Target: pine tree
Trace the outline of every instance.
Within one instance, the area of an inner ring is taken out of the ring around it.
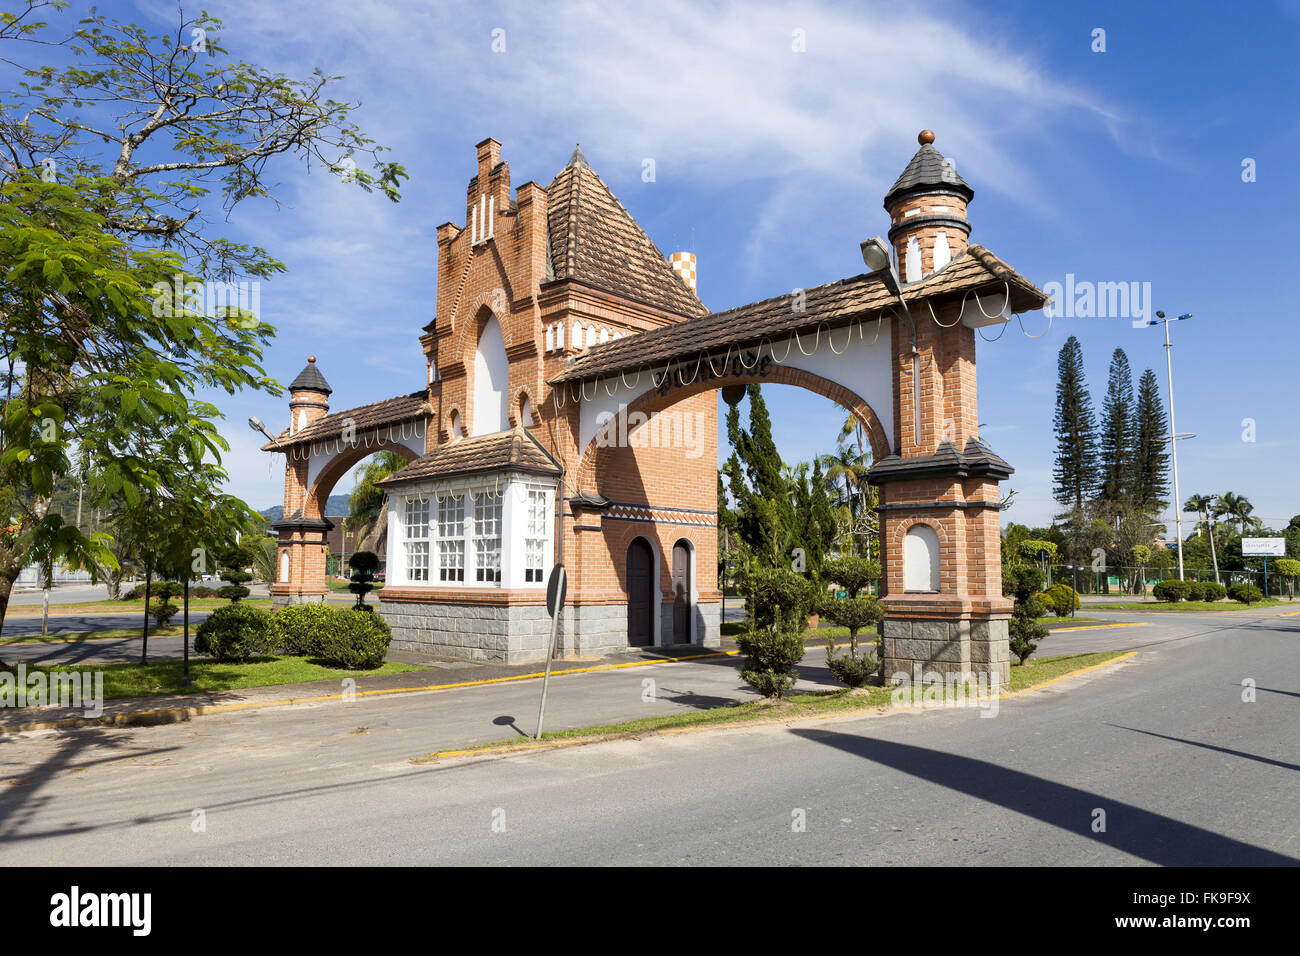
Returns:
[[[1148,368],[1143,374],[1139,383],[1136,412],[1133,496],[1138,507],[1151,511],[1158,511],[1167,505],[1170,492],[1169,457],[1167,446],[1168,427],[1155,373]]]
[[[1097,441],[1094,411],[1085,380],[1081,347],[1076,337],[1070,336],[1058,355],[1058,382],[1054,422],[1057,450],[1053,473],[1053,496],[1061,504],[1080,510],[1085,501],[1092,497],[1098,484]]]
[[[791,498],[792,490],[785,476],[785,467],[772,439],[770,417],[758,385],[748,386],[749,410],[749,430],[741,429],[738,407],[733,406],[727,412],[727,430],[733,453],[725,467],[729,480],[729,489],[736,506],[738,530],[743,541],[763,564],[772,567],[787,566],[790,556],[779,552],[786,539],[798,532],[795,511]]]
[[[1112,502],[1118,501],[1132,494],[1135,475],[1136,417],[1131,368],[1126,353],[1117,347],[1113,354],[1109,370],[1107,392],[1104,400],[1099,453],[1100,497]]]

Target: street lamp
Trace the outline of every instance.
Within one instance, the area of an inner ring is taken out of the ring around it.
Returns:
[[[248,419],[248,424],[251,429],[260,433],[278,446],[280,446],[280,442],[270,433],[262,421],[257,416],[253,416]]]
[[[1165,343],[1169,389],[1169,441],[1171,449],[1174,480],[1174,490],[1175,516],[1178,556],[1179,580],[1184,580],[1183,538],[1181,528],[1181,498],[1178,471],[1177,448],[1176,443],[1179,437],[1176,432],[1173,389],[1171,343],[1169,331],[1169,322],[1189,319],[1193,316],[1189,313],[1183,314],[1171,319],[1162,311],[1156,311],[1156,320],[1148,320],[1147,327],[1163,323],[1165,334]]]

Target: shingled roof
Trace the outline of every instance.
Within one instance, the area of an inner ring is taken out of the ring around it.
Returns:
[[[289,391],[308,390],[331,394],[332,390],[328,383],[315,364],[315,356],[310,356],[307,364],[289,386]]]
[[[707,309],[677,275],[658,248],[588,164],[580,149],[575,148],[569,162],[548,186],[548,229],[551,247],[552,270],[556,281],[574,280],[672,314],[689,317],[707,314]]]
[[[518,426],[508,431],[454,440],[411,462],[387,478],[375,483],[380,486],[399,485],[421,480],[477,474],[496,471],[514,471],[558,477],[562,472],[560,465],[527,429]]]
[[[552,383],[598,378],[643,367],[661,367],[666,363],[702,353],[722,355],[729,347],[744,348],[760,344],[764,340],[778,340],[794,332],[823,325],[831,330],[874,311],[897,306],[898,300],[875,272],[841,280],[805,290],[802,311],[796,311],[791,293],[593,346],[576,358]],[[917,321],[929,320],[928,310],[918,311],[917,304],[923,300],[958,297],[967,293],[1009,292],[1008,307],[1013,313],[1042,308],[1048,301],[1046,294],[981,245],[972,245],[942,269],[921,281],[904,287],[903,291]]]
[[[276,451],[285,446],[316,442],[337,437],[350,425],[359,434],[371,428],[399,424],[423,417],[430,413],[427,405],[428,395],[424,389],[420,391],[333,413],[320,419],[298,432],[291,435],[287,429],[278,434],[275,441],[262,446],[263,451]]]
[[[897,198],[914,190],[937,188],[949,189],[963,194],[967,202],[973,198],[974,191],[957,172],[954,166],[929,142],[923,142],[884,198],[884,205],[887,210]]]

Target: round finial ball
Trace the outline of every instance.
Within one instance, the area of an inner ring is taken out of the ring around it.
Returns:
[[[935,133],[931,130],[927,129],[922,131],[918,135],[918,142],[923,145],[928,144],[932,144],[935,140]]]
[[[314,364],[316,361],[316,357],[313,355],[309,355],[307,359],[309,364]]]

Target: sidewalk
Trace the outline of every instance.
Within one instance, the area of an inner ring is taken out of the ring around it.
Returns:
[[[349,692],[331,680],[234,690],[166,695],[105,701],[102,717],[87,717],[81,710],[65,708],[0,709],[0,735],[34,730],[88,726],[137,726],[184,722],[205,714],[341,699]],[[350,692],[357,697],[418,693],[479,685],[542,679],[544,663],[506,665],[429,659],[415,654],[392,652],[387,659],[426,668],[418,672],[373,675],[357,672]],[[604,657],[558,660],[552,663],[552,676],[702,659],[716,659],[737,653],[733,639],[723,638],[721,648],[702,648],[691,645],[674,648],[638,649]],[[806,642],[808,647],[824,646],[824,640]]]

